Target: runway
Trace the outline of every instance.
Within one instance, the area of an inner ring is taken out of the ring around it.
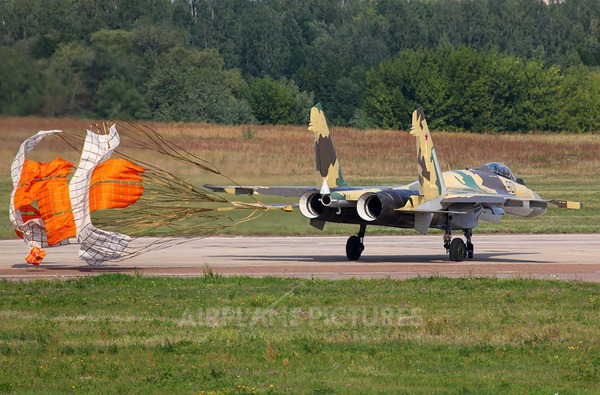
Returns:
[[[599,234],[557,234],[553,235],[478,235],[474,238],[475,258],[459,262],[450,262],[442,245],[442,235],[416,236],[369,236],[365,238],[365,250],[359,261],[349,262],[345,256],[346,237],[329,236],[315,237],[212,237],[192,240],[174,239],[185,242],[168,248],[148,252],[124,261],[106,263],[100,267],[91,267],[78,259],[78,245],[73,245],[46,249],[47,255],[41,266],[36,268],[25,263],[24,258],[30,249],[20,240],[0,240],[0,277],[13,279],[58,278],[106,273],[134,273],[151,276],[202,276],[209,272],[225,276],[244,276],[261,277],[270,276],[326,279],[355,278],[369,279],[380,278],[403,279],[420,276],[530,278],[600,282],[600,254],[597,250],[600,238]],[[141,243],[156,243],[156,239],[139,239]]]

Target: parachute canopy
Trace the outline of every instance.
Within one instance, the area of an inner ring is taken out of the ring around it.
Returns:
[[[160,234],[201,236],[212,234],[240,222],[255,218],[257,213],[271,209],[258,201],[244,204],[229,201],[204,188],[193,185],[187,181],[159,167],[135,158],[129,151],[143,152],[143,157],[160,157],[166,160],[174,160],[197,170],[224,177],[216,167],[166,139],[148,127],[132,123],[119,126],[121,133],[117,132],[116,124],[95,126],[95,132],[86,129],[86,133],[66,133],[60,130],[41,131],[27,139],[21,145],[11,165],[12,189],[9,213],[14,230],[32,249],[25,259],[28,263],[39,265],[46,255],[44,248],[73,244],[80,244],[79,258],[94,267],[110,260],[123,259],[151,249],[162,248],[181,242],[165,238],[147,245],[139,244],[132,248],[130,244],[134,236],[142,236],[154,231]],[[58,138],[80,154],[77,165],[59,157],[47,162],[38,162],[27,159],[27,155],[45,138]],[[251,210],[250,214],[235,220],[229,213],[237,210]],[[122,135],[126,140],[126,150],[121,144]]]
[[[81,244],[80,257],[89,263],[95,265],[119,257],[131,238],[116,232],[108,232],[95,228],[91,222],[90,213],[96,210],[110,208],[125,207],[138,201],[143,193],[143,185],[140,173],[144,172],[143,168],[123,159],[110,159],[110,156],[119,143],[119,136],[113,124],[107,135],[101,135],[88,131],[78,168],[68,183],[67,179],[75,165],[61,158],[43,163],[26,160],[25,157],[44,137],[63,132],[57,130],[40,132],[25,141],[21,146],[11,168],[13,183],[13,191],[11,195],[10,215],[14,230],[32,249],[28,262],[39,264],[46,254],[41,252],[41,248],[74,243]]]

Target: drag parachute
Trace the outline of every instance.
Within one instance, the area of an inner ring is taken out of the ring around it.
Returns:
[[[127,258],[148,250],[167,247],[182,242],[166,237],[146,243],[139,242],[133,247],[131,242],[135,237],[156,234],[195,236],[209,235],[240,222],[255,218],[256,214],[271,208],[257,201],[250,203],[232,202],[152,164],[135,158],[127,149],[141,152],[144,158],[161,156],[167,160],[174,160],[197,170],[226,178],[213,165],[171,142],[146,126],[131,123],[119,126],[120,134],[115,125],[95,125],[96,131],[87,130],[85,135],[57,130],[41,131],[22,142],[11,166],[12,188],[9,213],[14,230],[31,249],[25,260],[30,264],[39,265],[47,254],[44,248],[73,244],[80,244],[79,258],[94,267],[107,261]],[[44,138],[58,138],[81,154],[77,165],[59,157],[49,162],[36,162],[25,158]],[[238,220],[231,216],[231,211],[251,209],[251,213]],[[128,140],[125,148],[121,143],[122,135]]]
[[[92,223],[90,215],[95,210],[120,207],[125,207],[135,202],[142,196],[143,190],[142,178],[139,174],[144,172],[143,168],[123,159],[110,159],[111,154],[119,144],[119,136],[113,124],[107,135],[100,135],[88,130],[79,163],[73,176],[67,184],[67,177],[74,165],[66,160],[59,158],[43,163],[26,160],[26,156],[44,137],[62,132],[58,130],[42,131],[28,139],[22,144],[11,166],[13,185],[10,204],[10,219],[16,232],[32,249],[26,259],[28,263],[39,264],[45,255],[42,248],[71,244],[80,244],[79,258],[94,266],[108,260],[119,258],[132,237],[116,232],[111,232],[96,228]],[[32,206],[35,201],[38,207]]]

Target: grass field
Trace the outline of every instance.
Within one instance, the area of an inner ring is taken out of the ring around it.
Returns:
[[[363,393],[564,394],[597,393],[600,380],[600,297],[596,283],[521,280],[418,278],[406,281],[319,280],[226,278],[211,275],[208,267],[206,277],[192,279],[154,278],[120,275],[105,275],[65,281],[1,282],[0,288],[0,392],[26,393],[191,393],[196,394],[307,393]]]
[[[532,232],[537,233],[568,232],[600,232],[600,134],[474,134],[438,132],[434,134],[437,154],[444,168],[476,167],[491,160],[507,163],[516,175],[525,179],[527,184],[546,199],[570,199],[584,202],[584,209],[579,211],[563,210],[551,208],[546,216],[532,220],[527,220],[507,216],[501,224],[484,224],[475,231],[482,233]],[[311,185],[315,183],[313,136],[305,127],[257,126],[222,126],[202,124],[149,123],[153,128],[172,140],[213,163],[226,174],[242,185]],[[347,181],[354,185],[403,184],[416,179],[415,141],[407,132],[373,130],[363,131],[342,128],[331,130]],[[69,119],[0,118],[0,207],[8,207],[10,192],[10,164],[19,145],[24,139],[40,130],[61,128],[66,131],[83,131],[93,121]],[[293,213],[267,213],[259,219],[225,230],[229,234],[306,234],[323,233],[308,226],[308,221],[297,211]],[[201,174],[195,169],[182,167],[167,161],[159,161],[156,157],[142,153],[143,158],[197,184],[224,181]],[[77,155],[68,147],[55,141],[43,143],[32,152],[32,159],[42,161],[50,160],[59,155],[76,162]],[[0,210],[0,238],[15,237],[8,219],[7,210]],[[356,233],[354,226],[327,224],[324,233]],[[369,233],[391,234],[414,233],[410,231],[371,227]]]

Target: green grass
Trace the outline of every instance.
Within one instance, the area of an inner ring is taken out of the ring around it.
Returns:
[[[208,268],[206,277],[190,279],[108,275],[64,281],[2,282],[0,286],[0,392],[37,393],[212,393],[245,394],[256,393],[491,393],[517,393],[540,394],[597,393],[600,376],[600,329],[598,322],[600,299],[598,284],[529,280],[417,278],[405,281],[379,280],[321,280],[226,278],[213,275]]]

